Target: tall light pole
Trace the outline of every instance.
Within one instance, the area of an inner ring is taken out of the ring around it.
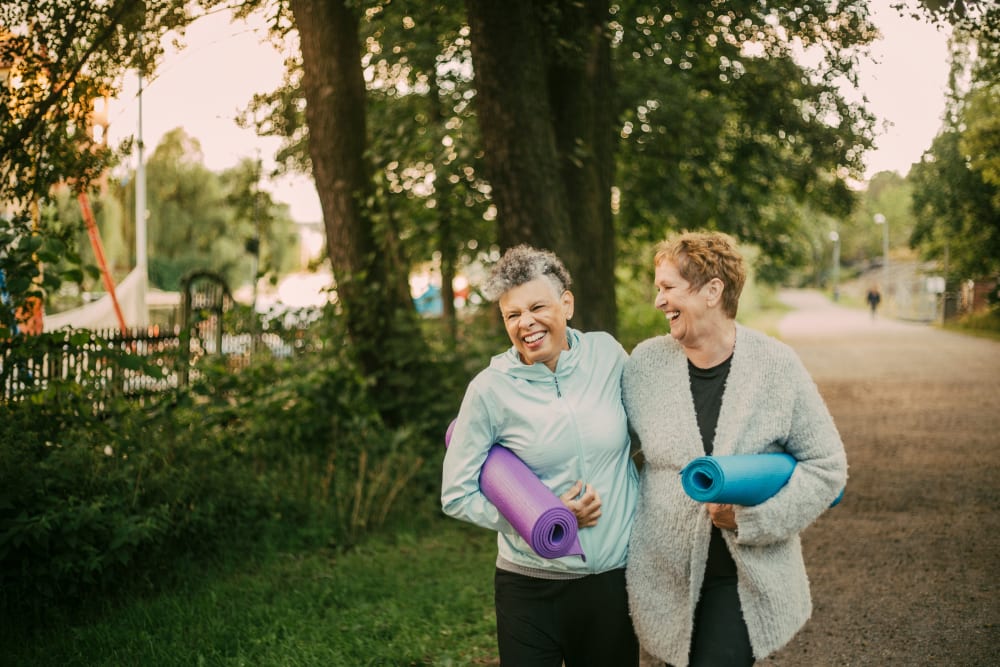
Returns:
[[[889,225],[886,217],[880,213],[875,213],[874,218],[875,224],[882,226],[883,230],[883,283],[882,290],[886,293],[882,296],[886,297],[889,289]]]
[[[840,241],[838,232],[834,230],[829,233],[829,238],[834,244],[833,250],[832,269],[833,297],[834,302],[839,301],[839,281],[840,259]]]
[[[144,72],[145,64],[144,59],[140,64],[137,74],[138,80],[137,105],[137,139],[136,143],[137,157],[135,180],[135,232],[136,270],[139,274],[138,288],[139,312],[139,321],[132,324],[139,326],[149,325],[149,309],[147,301],[148,287],[148,252],[147,229],[148,216],[146,192],[146,180],[143,131],[143,112]],[[138,36],[140,50],[144,47],[141,29]]]

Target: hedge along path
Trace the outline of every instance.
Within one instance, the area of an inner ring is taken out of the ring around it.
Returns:
[[[845,500],[803,533],[804,551],[813,593],[814,617],[787,647],[761,664],[788,666],[861,665],[996,665],[1000,643],[1000,593],[995,572],[1000,551],[1000,343],[944,331],[931,326],[870,318],[868,312],[837,307],[816,292],[783,292],[782,299],[796,309],[779,324],[779,335],[797,351],[818,385],[844,439],[850,468]]]

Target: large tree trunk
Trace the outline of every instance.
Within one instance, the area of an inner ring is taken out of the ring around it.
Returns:
[[[357,275],[365,268],[365,257],[373,252],[375,245],[358,204],[360,198],[369,193],[371,181],[364,155],[366,144],[366,96],[358,34],[358,17],[341,2],[316,0],[291,0],[291,6],[300,37],[303,66],[303,89],[307,102],[306,115],[309,128],[309,146],[315,180],[324,217],[328,251],[337,277]]]
[[[581,302],[581,328],[615,331],[617,318],[615,291],[615,234],[611,203],[614,167],[615,126],[613,83],[611,69],[611,47],[607,30],[608,8],[605,0],[587,0],[581,4],[565,3],[558,32],[571,41],[573,51],[550,55],[549,88],[561,165],[561,174],[566,192],[572,242],[575,247],[578,264],[573,275]],[[549,44],[559,44],[554,38]]]
[[[350,341],[364,372],[375,379],[375,396],[384,417],[395,423],[406,418],[393,408],[413,399],[408,385],[424,360],[424,346],[409,291],[407,265],[400,259],[390,212],[377,216],[382,222],[377,225],[370,205],[372,190],[371,167],[366,157],[366,90],[362,71],[358,15],[342,0],[291,0],[292,11],[300,36],[310,156],[325,223],[327,246]]]
[[[466,3],[475,71],[476,107],[485,155],[484,164],[486,175],[492,186],[491,196],[498,213],[498,241],[505,248],[522,242],[553,250],[569,263],[569,220],[565,193],[560,175],[560,162],[549,101],[543,28],[529,2],[502,3],[485,0],[471,0]]]
[[[559,6],[467,0],[477,95],[476,100],[486,168],[498,214],[498,239],[503,248],[523,242],[554,250],[564,261],[574,277],[578,306],[573,324],[582,329],[616,331],[613,222],[610,208],[613,156],[613,120],[611,91],[610,46],[606,32],[607,4],[596,0],[587,0],[582,6],[563,2]]]

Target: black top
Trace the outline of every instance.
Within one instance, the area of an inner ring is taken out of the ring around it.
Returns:
[[[698,368],[689,361],[688,365],[690,385],[703,446],[706,455],[712,455],[715,433],[721,408],[722,398],[730,368],[732,355],[719,365],[706,369]],[[706,579],[710,577],[736,576],[737,572],[735,564],[722,536],[720,528],[713,526],[705,575]]]

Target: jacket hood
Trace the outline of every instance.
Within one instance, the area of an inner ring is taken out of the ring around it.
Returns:
[[[505,352],[497,355],[491,359],[490,368],[514,377],[527,380],[538,380],[549,379],[553,376],[562,377],[570,373],[579,362],[580,355],[581,332],[567,326],[566,333],[570,349],[560,352],[555,373],[551,372],[545,364],[537,363],[529,365],[522,362],[516,349],[513,345]]]

